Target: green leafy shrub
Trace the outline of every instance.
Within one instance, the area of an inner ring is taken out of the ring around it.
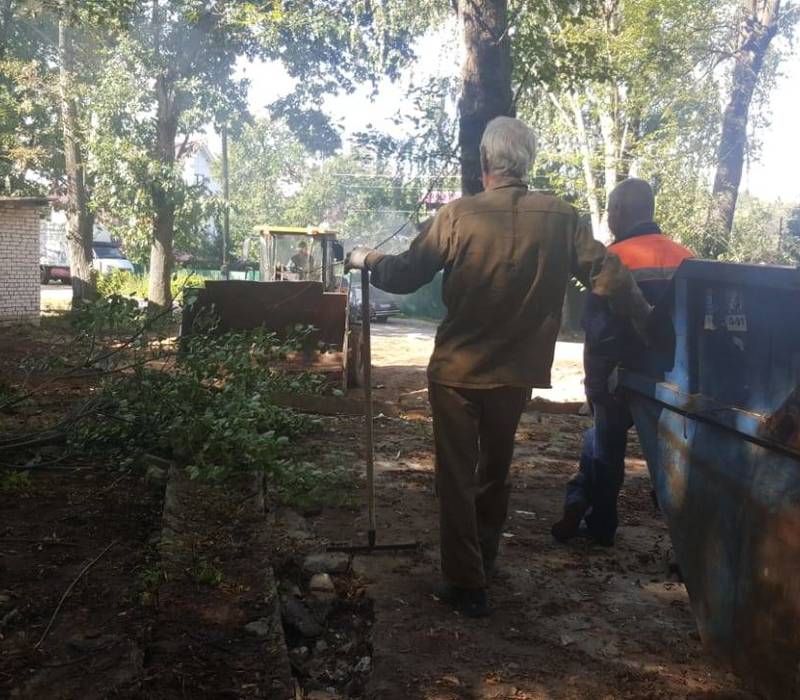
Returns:
[[[273,393],[291,391],[320,392],[325,381],[317,375],[291,375],[272,369],[277,361],[296,346],[297,339],[281,344],[274,335],[262,330],[243,332],[197,334],[186,338],[176,366],[168,371],[140,366],[130,373],[108,380],[95,400],[103,407],[96,420],[78,422],[69,438],[73,448],[114,458],[124,465],[134,464],[147,453],[173,461],[185,467],[193,478],[221,479],[235,473],[261,469],[278,478],[289,469],[291,462],[287,449],[289,443],[313,427],[314,422],[308,417],[275,405],[271,400]]]
[[[148,299],[148,288],[149,280],[147,275],[141,275],[122,270],[114,270],[97,278],[97,292],[102,297],[110,297],[116,295],[144,300]],[[202,285],[203,278],[192,271],[181,270],[173,274],[171,281],[171,290],[173,298],[180,301],[183,290],[188,287]]]
[[[71,318],[74,327],[82,337],[102,338],[117,335],[125,334],[143,323],[145,319],[145,312],[134,299],[115,292],[106,296],[101,296],[91,301],[81,301],[75,305]]]
[[[10,472],[0,475],[0,493],[11,494],[29,494],[33,488],[33,484],[29,472],[23,471],[17,472]]]

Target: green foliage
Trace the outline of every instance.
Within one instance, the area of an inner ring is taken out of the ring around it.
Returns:
[[[0,474],[0,493],[9,494],[27,494],[33,489],[33,485],[29,471],[11,471]]]
[[[229,147],[229,159],[231,252],[235,255],[240,255],[244,241],[253,235],[253,227],[261,224],[286,225],[318,224],[321,220],[290,221],[286,210],[296,190],[303,187],[308,178],[310,154],[292,135],[288,128],[279,122],[260,119],[250,125],[245,126],[237,137],[231,139]],[[215,165],[215,177],[221,180],[221,169],[218,161]]]
[[[353,488],[357,475],[356,470],[351,466],[338,463],[329,463],[318,465],[311,462],[295,461],[286,465],[277,484],[276,494],[282,503],[301,509],[310,509],[323,506],[349,506],[353,504]]]
[[[217,254],[217,243],[203,234],[210,220],[220,215],[220,201],[201,183],[186,183],[182,177],[180,160],[191,146],[191,138],[209,123],[228,124],[234,137],[246,121],[246,80],[236,75],[235,64],[241,58],[280,62],[296,81],[296,90],[272,105],[272,109],[311,151],[329,151],[339,145],[339,134],[318,106],[324,94],[353,90],[357,82],[376,81],[381,74],[396,75],[400,66],[411,57],[409,46],[415,28],[424,26],[424,12],[409,13],[405,3],[319,2],[269,5],[247,2],[218,2],[212,7],[194,0],[141,6],[129,16],[129,27],[114,38],[101,78],[91,150],[97,165],[97,208],[114,213],[113,232],[124,240],[133,260],[145,261],[157,212],[174,211],[174,248],[205,258]],[[242,149],[233,148],[232,159],[243,167],[232,173],[234,243],[241,243],[249,227],[261,222],[252,216],[278,216],[274,203],[291,184],[285,165],[298,168],[302,146],[282,127],[269,134],[270,126],[262,122],[258,131],[245,127]],[[276,164],[269,157],[277,150],[287,155]],[[243,163],[237,154],[255,155],[254,163]],[[158,100],[159,89],[170,95],[170,100]],[[164,139],[176,141],[174,149],[164,147]],[[417,10],[437,5],[429,1]]]
[[[513,46],[518,79],[523,86],[519,103],[520,113],[535,124],[541,140],[537,165],[557,192],[574,197],[591,213],[594,226],[603,234],[606,197],[618,180],[634,173],[653,182],[659,193],[659,214],[670,233],[685,239],[705,214],[708,169],[713,163],[720,119],[716,65],[729,26],[726,21],[730,3],[726,0],[627,0],[614,4],[561,2],[530,6],[520,17]]]
[[[196,584],[211,587],[217,587],[222,584],[224,576],[222,571],[204,558],[200,558],[193,562],[190,572],[189,572],[192,579]]]
[[[134,570],[136,577],[140,603],[144,606],[156,605],[158,601],[159,586],[166,580],[166,575],[163,569],[157,561],[150,561],[146,564],[138,567]],[[154,555],[151,557],[155,560],[157,557]]]
[[[74,326],[80,335],[92,338],[105,338],[126,333],[142,324],[145,318],[145,311],[140,308],[136,300],[115,293],[106,296],[102,296],[93,301],[82,301],[76,304],[73,309],[72,320]]]
[[[783,203],[767,202],[748,195],[740,195],[733,226],[724,259],[736,262],[755,262],[777,264],[798,264],[800,260],[800,240],[792,235],[790,225],[786,222],[791,222],[791,208]]]
[[[139,366],[131,373],[107,381],[97,399],[105,406],[102,417],[96,421],[79,423],[71,437],[73,448],[114,458],[122,464],[136,463],[145,453],[174,461],[186,467],[192,477],[222,479],[234,473],[263,468],[277,479],[291,462],[287,450],[288,443],[312,428],[311,419],[274,405],[270,398],[273,393],[283,391],[319,392],[324,384],[321,378],[311,375],[291,376],[273,369],[273,365],[300,341],[284,344],[265,331],[195,334],[187,338],[177,365],[170,372]]]
[[[375,244],[404,224],[414,213],[427,184],[415,178],[407,178],[400,168],[382,163],[374,153],[355,149],[348,155],[337,155],[321,161],[312,157],[280,122],[260,120],[243,129],[239,137],[231,141],[229,163],[231,198],[231,251],[241,256],[244,241],[253,236],[253,226],[265,224],[301,226],[324,223],[338,232],[341,238]]]
[[[60,142],[53,62],[55,39],[55,26],[51,21],[36,19],[23,2],[6,2],[4,10],[0,15],[0,193],[7,195],[37,195],[46,194],[47,181],[64,167],[62,152],[57,148]],[[28,176],[34,171],[44,179],[38,182]]]
[[[5,380],[0,379],[0,410],[3,410],[2,407],[8,405],[18,397],[21,393],[19,388],[9,383]]]
[[[786,223],[786,229],[788,237],[797,245],[800,245],[800,204],[793,206],[789,212]]]
[[[117,269],[97,277],[97,287],[98,295],[103,298],[118,296],[146,300],[148,292],[148,276]],[[194,272],[182,270],[172,275],[171,284],[172,298],[180,301],[182,293],[186,288],[201,285],[203,278]]]

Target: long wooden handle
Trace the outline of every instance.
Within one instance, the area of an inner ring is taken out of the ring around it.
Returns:
[[[363,269],[361,275],[362,297],[362,359],[364,366],[365,422],[365,441],[367,476],[367,488],[369,527],[368,533],[369,547],[374,546],[376,537],[375,491],[374,474],[373,406],[372,399],[371,364],[371,313],[369,297],[369,270]]]

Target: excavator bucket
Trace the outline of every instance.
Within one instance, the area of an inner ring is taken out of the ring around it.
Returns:
[[[348,350],[352,356],[357,340],[350,336],[357,335],[349,328],[347,292],[324,292],[322,282],[260,282],[231,280],[227,281],[207,281],[204,287],[190,292],[193,302],[185,307],[182,322],[181,335],[185,336],[195,331],[196,320],[205,315],[212,314],[220,331],[262,329],[275,333],[282,340],[292,337],[302,327],[311,327],[313,331],[303,337],[303,344],[297,351],[288,354],[283,364],[283,369],[313,372],[325,375],[345,390],[348,385]]]

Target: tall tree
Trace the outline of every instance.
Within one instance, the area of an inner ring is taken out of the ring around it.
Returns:
[[[58,59],[57,50],[57,24],[50,15],[38,16],[31,4],[16,0],[4,0],[0,5],[0,192],[13,195],[36,194],[49,194],[63,174],[63,153],[60,146],[63,134],[60,128],[57,82]]]
[[[539,166],[545,169],[555,190],[577,197],[590,214],[596,237],[606,238],[605,212],[607,197],[618,181],[632,174],[649,177],[682,193],[702,186],[701,172],[711,158],[716,116],[716,89],[712,70],[717,59],[714,30],[720,10],[719,0],[585,0],[581,2],[550,1],[530,6],[515,20],[514,51],[520,110],[537,125],[541,135]]]
[[[487,123],[496,116],[515,116],[511,83],[512,74],[511,47],[508,29],[508,0],[457,0],[457,10],[462,27],[464,44],[464,61],[462,67],[462,93],[459,102],[459,141],[461,165],[462,189],[463,194],[475,194],[482,191],[480,152],[479,148],[482,135]]]
[[[129,102],[108,111],[104,124],[113,141],[121,129],[130,135],[122,140],[132,145],[126,176],[137,183],[137,199],[146,185],[152,213],[149,298],[153,307],[167,307],[170,302],[169,284],[179,207],[192,197],[181,177],[179,162],[192,137],[210,122],[230,124],[234,134],[237,120],[245,114],[247,82],[235,72],[239,58],[280,61],[297,83],[293,92],[272,105],[274,114],[284,116],[291,127],[314,149],[337,147],[339,135],[319,108],[321,95],[354,88],[357,82],[375,81],[380,74],[397,75],[399,65],[413,56],[409,47],[415,28],[426,20],[418,11],[415,15],[402,3],[338,0],[300,3],[181,0],[155,0],[140,5],[129,32],[122,38],[120,52],[109,65],[109,84],[123,80],[135,94],[138,112],[133,114]],[[105,163],[112,164],[115,149],[103,147]],[[398,23],[395,9],[402,10],[409,23]],[[132,86],[123,73],[137,76],[140,84]]]
[[[67,230],[66,235],[70,265],[70,272],[73,294],[73,302],[95,298],[96,291],[91,268],[94,219],[94,215],[89,209],[87,186],[87,172],[80,131],[75,80],[75,58],[72,31],[68,24],[67,9],[62,7],[58,27],[59,79],[63,144],[67,190]]]
[[[725,252],[731,233],[742,174],[747,138],[747,127],[751,101],[771,42],[779,30],[781,18],[781,0],[740,0],[740,10],[737,14],[738,28],[734,53],[734,66],[729,99],[724,113],[718,150],[717,165],[707,223],[707,237],[703,253],[710,257],[716,257]]]

